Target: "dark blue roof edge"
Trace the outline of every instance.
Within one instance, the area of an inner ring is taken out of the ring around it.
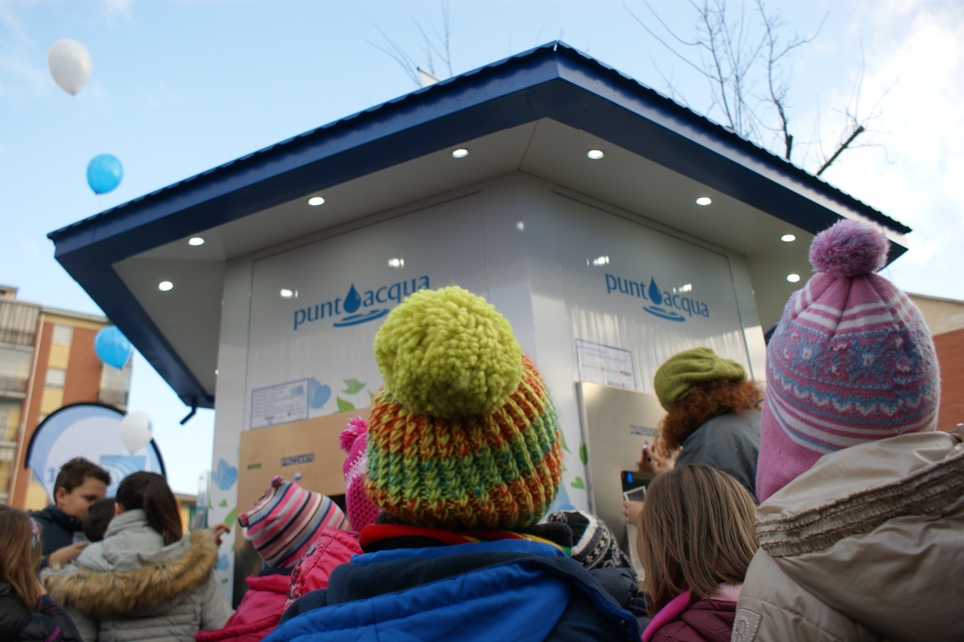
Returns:
[[[742,137],[619,71],[560,41],[548,43],[417,90],[271,145],[154,191],[49,233],[47,237],[56,243],[62,237],[75,234],[104,218],[129,209],[156,196],[189,187],[191,183],[220,175],[236,165],[255,164],[279,149],[298,144],[304,144],[315,138],[320,138],[357,120],[385,111],[396,105],[414,101],[427,94],[440,91],[442,87],[469,82],[469,79],[520,60],[539,55],[569,56],[582,63],[591,65],[622,83],[629,83],[635,91],[643,93],[660,107],[670,110],[696,127],[741,149],[746,153],[769,165],[775,164],[794,175],[796,179],[821,192],[826,192],[873,220],[901,234],[912,232],[911,228],[769,151]]]

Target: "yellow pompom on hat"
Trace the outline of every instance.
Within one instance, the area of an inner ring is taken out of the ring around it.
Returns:
[[[374,340],[374,352],[385,385],[373,401],[368,436],[368,475],[365,486],[371,500],[380,508],[412,524],[454,529],[514,529],[538,523],[554,499],[561,481],[562,453],[555,411],[543,379],[518,344],[508,321],[481,297],[455,286],[441,289],[417,291],[391,312]]]

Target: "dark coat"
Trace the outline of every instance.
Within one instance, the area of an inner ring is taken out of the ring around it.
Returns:
[[[45,594],[37,611],[31,611],[24,606],[10,584],[0,582],[0,640],[7,642],[24,642],[38,640],[46,642],[84,642],[69,616]]]
[[[41,538],[43,557],[41,563],[41,568],[47,568],[49,555],[59,549],[73,544],[73,533],[82,531],[82,521],[74,516],[69,515],[52,503],[42,510],[29,512],[42,528]]]
[[[731,637],[735,616],[736,603],[727,601],[704,599],[696,602],[680,615],[678,620],[669,623],[659,629],[652,638],[652,642],[728,642]]]
[[[710,419],[686,437],[681,446],[681,451],[676,461],[676,465],[689,464],[703,464],[733,476],[756,498],[755,485],[760,439],[761,412],[754,410],[736,414],[730,413],[719,415]]]
[[[506,540],[426,548],[409,548],[366,553],[333,570],[327,591],[314,591],[297,600],[286,612],[279,627],[264,642],[280,642],[292,640],[393,640],[398,639],[451,640],[536,639],[557,642],[639,640],[639,631],[634,616],[619,607],[586,569],[554,547],[531,541]]]

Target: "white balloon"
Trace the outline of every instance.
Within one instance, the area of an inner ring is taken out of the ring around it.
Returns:
[[[152,428],[149,416],[145,413],[136,411],[128,414],[124,417],[121,423],[121,437],[124,444],[131,454],[138,452],[150,443],[152,438]]]
[[[87,49],[80,43],[70,39],[57,40],[50,48],[47,57],[47,65],[52,77],[59,86],[70,94],[75,95],[85,86],[92,72],[92,59]]]

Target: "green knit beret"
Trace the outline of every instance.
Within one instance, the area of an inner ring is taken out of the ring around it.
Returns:
[[[667,410],[680,399],[686,396],[693,386],[720,380],[742,381],[747,377],[743,367],[735,361],[719,357],[712,349],[703,347],[679,352],[662,364],[655,374],[654,381],[655,392],[662,407]]]

